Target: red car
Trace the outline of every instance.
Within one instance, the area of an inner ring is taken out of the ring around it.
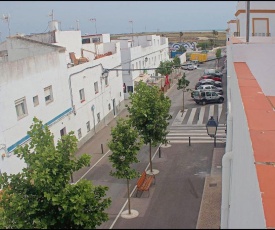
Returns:
[[[199,81],[203,79],[213,79],[215,81],[220,81],[221,83],[222,79],[222,78],[218,76],[210,75],[205,75],[201,77],[200,77]]]

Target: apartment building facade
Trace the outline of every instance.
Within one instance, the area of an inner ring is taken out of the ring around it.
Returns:
[[[38,34],[27,36],[16,36],[10,37],[0,45],[1,51],[0,67],[1,75],[0,79],[1,95],[1,101],[0,106],[2,114],[0,121],[0,153],[2,157],[0,166],[1,172],[14,173],[20,172],[25,165],[23,161],[12,154],[17,145],[25,145],[30,139],[27,133],[33,121],[33,117],[36,117],[48,125],[55,138],[55,142],[68,132],[73,131],[78,139],[78,146],[81,146],[99,130],[110,122],[124,107],[124,97],[122,87],[122,72],[120,71],[103,74],[104,69],[121,68],[121,59],[119,43],[97,42],[97,44],[82,44],[82,39],[80,31],[63,31],[56,30],[43,34]]]
[[[156,68],[159,66],[161,61],[165,61],[169,60],[169,53],[168,38],[155,35],[143,35],[145,36],[122,37],[116,40],[112,40],[112,42],[119,42],[121,48],[122,66],[122,70],[124,95],[125,99],[129,99],[129,93],[134,91],[135,86],[140,80],[144,82],[155,82],[156,78],[153,77],[158,75],[156,73]]]
[[[78,140],[78,147],[80,147],[101,129],[109,123],[121,111],[125,108],[124,102],[125,96],[123,89],[124,79],[131,78],[129,85],[134,86],[134,80],[140,76],[141,71],[135,69],[150,67],[158,67],[161,60],[168,60],[168,39],[152,35],[145,37],[136,37],[134,42],[126,49],[120,48],[126,44],[121,41],[110,41],[110,34],[81,35],[81,31],[59,31],[58,22],[54,20],[49,23],[50,31],[46,33],[27,35],[19,35],[8,37],[6,41],[0,44],[0,97],[0,107],[2,114],[0,121],[0,153],[2,157],[0,161],[0,172],[17,173],[26,165],[23,161],[14,156],[13,152],[17,146],[27,144],[31,140],[27,134],[33,121],[33,117],[36,117],[49,126],[50,130],[53,134],[55,143],[68,132],[73,131]],[[147,56],[148,63],[147,66],[143,57]],[[128,60],[129,64],[125,64],[122,60]],[[132,69],[129,71],[123,71],[123,68]],[[149,70],[152,75],[156,70]]]

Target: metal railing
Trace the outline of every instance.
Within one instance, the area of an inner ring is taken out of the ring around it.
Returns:
[[[271,36],[271,33],[252,33],[252,36],[256,36],[269,37]]]

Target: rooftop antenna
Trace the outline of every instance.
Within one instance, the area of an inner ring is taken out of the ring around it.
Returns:
[[[3,14],[2,20],[5,22],[7,22],[9,31],[9,37],[10,35],[10,23],[9,25],[10,21],[10,15],[9,14],[5,15]]]
[[[52,9],[52,12],[48,14],[49,18],[50,16],[53,22],[54,19],[54,13]]]
[[[78,19],[76,20],[77,24],[77,30],[79,30],[79,20]]]

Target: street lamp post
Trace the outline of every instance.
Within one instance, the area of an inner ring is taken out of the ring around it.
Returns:
[[[95,31],[97,35],[97,33],[96,20],[96,18],[91,18],[90,21],[94,21],[95,23]]]
[[[214,137],[214,147],[216,147],[216,135],[218,123],[215,120],[213,116],[211,116],[206,125],[207,132],[210,137]]]

